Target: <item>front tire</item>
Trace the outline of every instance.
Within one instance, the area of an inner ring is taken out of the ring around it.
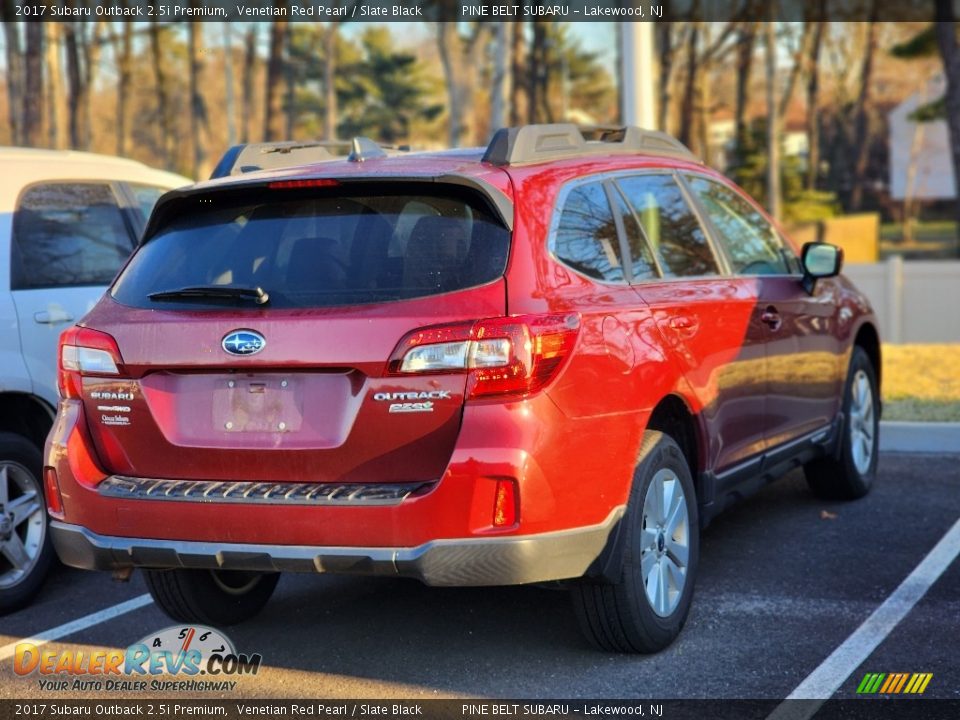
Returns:
[[[813,492],[819,497],[830,500],[852,500],[865,496],[871,488],[875,478],[878,458],[879,418],[879,407],[876,374],[869,356],[861,347],[854,346],[843,396],[843,424],[838,457],[825,457],[807,463],[804,468],[806,479]]]
[[[251,618],[260,612],[270,598],[277,584],[279,573],[260,573],[237,571],[175,569],[171,570],[145,570],[144,575],[150,593],[157,605],[172,619],[179,622],[213,625],[233,625]]]
[[[647,431],[644,436],[625,515],[622,521],[622,559],[616,582],[583,579],[571,589],[574,607],[584,634],[593,645],[605,651],[632,653],[654,653],[666,648],[679,634],[686,620],[691,604],[699,556],[699,524],[695,491],[689,467],[681,450],[674,440],[661,432]]]
[[[40,589],[49,571],[53,558],[53,549],[48,531],[45,501],[41,480],[42,460],[40,450],[26,438],[14,433],[0,433],[0,504],[2,511],[0,518],[0,614],[8,613],[27,605]]]

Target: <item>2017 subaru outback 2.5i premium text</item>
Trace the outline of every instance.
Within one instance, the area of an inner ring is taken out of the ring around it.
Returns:
[[[45,474],[55,547],[67,565],[102,570],[141,567],[155,601],[176,620],[234,624],[260,611],[283,571],[412,576],[432,585],[491,585],[567,580],[586,634],[599,648],[656,652],[677,636],[688,613],[697,569],[699,528],[725,506],[793,467],[803,466],[814,492],[838,498],[856,498],[869,491],[877,463],[879,341],[866,299],[841,275],[839,249],[817,242],[797,252],[752,200],[666,135],[635,129],[546,125],[500,130],[487,149],[390,156],[359,139],[350,158],[215,180],[164,195],[151,216],[143,242],[102,301],[60,341],[61,407],[47,446]]]

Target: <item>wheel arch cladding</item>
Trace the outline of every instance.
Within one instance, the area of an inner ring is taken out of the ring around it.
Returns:
[[[647,426],[647,430],[657,430],[671,437],[679,446],[688,464],[691,475],[695,481],[695,486],[699,494],[700,489],[697,480],[701,470],[700,463],[701,454],[700,437],[700,432],[696,418],[684,400],[678,396],[671,394],[661,399],[652,412]]]

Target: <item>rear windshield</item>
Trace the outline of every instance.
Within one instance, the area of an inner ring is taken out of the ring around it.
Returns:
[[[177,296],[151,299],[149,295],[196,287],[261,288],[269,296],[268,308],[300,308],[377,303],[429,296],[479,286],[504,275],[511,233],[492,216],[482,196],[468,189],[450,186],[426,194],[387,190],[379,183],[375,189],[330,188],[263,190],[191,196],[168,206],[160,225],[134,255],[111,289],[113,298],[123,304],[139,307],[222,308],[224,304],[252,305],[249,298]]]

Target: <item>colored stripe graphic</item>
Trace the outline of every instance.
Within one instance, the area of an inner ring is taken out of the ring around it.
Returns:
[[[933,677],[933,673],[867,673],[863,678],[856,691],[857,694],[901,694],[923,694]]]

